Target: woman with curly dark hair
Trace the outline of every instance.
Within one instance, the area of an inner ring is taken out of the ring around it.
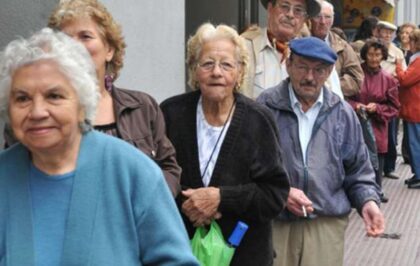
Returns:
[[[377,24],[379,21],[378,17],[372,16],[367,16],[362,22],[357,31],[354,39],[352,43],[350,43],[356,53],[360,54],[360,52],[364,44],[367,39],[373,37],[377,37]]]

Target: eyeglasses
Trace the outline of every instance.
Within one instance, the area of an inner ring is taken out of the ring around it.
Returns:
[[[330,21],[334,18],[333,17],[332,15],[324,15],[320,14],[316,16],[312,19],[316,20],[320,20],[323,19],[325,21]]]
[[[306,17],[307,14],[306,9],[301,6],[293,6],[289,4],[285,3],[277,3],[276,2],[275,7],[278,7],[282,13],[287,14],[292,10],[295,17],[298,18]]]
[[[325,76],[328,72],[328,67],[324,66],[312,68],[307,67],[309,66],[300,65],[296,65],[295,68],[300,75],[305,76],[311,71],[314,76],[321,77]]]
[[[239,62],[225,61],[219,61],[207,60],[203,62],[200,62],[197,64],[200,69],[206,72],[208,72],[214,70],[216,65],[217,64],[219,68],[223,71],[227,72],[231,72],[237,69],[238,63]]]

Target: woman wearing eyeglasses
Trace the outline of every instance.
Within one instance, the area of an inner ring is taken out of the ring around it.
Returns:
[[[278,133],[272,117],[268,110],[239,93],[245,79],[248,63],[248,57],[244,41],[234,29],[224,25],[214,26],[208,23],[201,26],[188,42],[188,56],[189,84],[194,91],[168,99],[161,104],[167,127],[167,134],[177,150],[177,160],[183,170],[181,177],[182,194],[177,201],[191,238],[197,226],[206,225],[216,218],[226,240],[232,232],[236,224],[240,220],[248,224],[249,228],[235,254],[231,265],[272,265],[273,255],[271,228],[271,221],[284,208],[289,189],[288,179],[283,167],[281,153],[277,138]]]

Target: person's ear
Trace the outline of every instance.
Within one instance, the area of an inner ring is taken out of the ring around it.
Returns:
[[[110,46],[111,45],[107,45],[107,49],[106,60],[108,62],[112,61],[115,51],[115,48]]]
[[[291,68],[293,63],[291,57],[289,56],[286,60],[285,65],[286,63],[286,70],[289,76],[290,76]]]

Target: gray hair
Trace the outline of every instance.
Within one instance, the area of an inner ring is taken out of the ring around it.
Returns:
[[[334,8],[334,5],[329,2],[325,0],[321,2],[321,10],[323,6],[324,7],[328,7],[332,10],[333,16],[335,12]]]
[[[188,77],[189,75],[188,84],[193,89],[198,89],[196,76],[197,64],[200,57],[203,45],[209,41],[223,39],[230,40],[236,48],[236,57],[242,68],[241,76],[239,82],[238,87],[234,87],[236,92],[241,89],[244,85],[248,71],[249,58],[248,53],[244,39],[233,28],[223,24],[215,26],[210,23],[203,23],[197,30],[194,36],[189,38],[187,46],[187,55]]]
[[[80,106],[85,114],[85,120],[81,127],[82,132],[89,131],[92,127],[99,98],[99,92],[95,69],[91,57],[83,45],[75,41],[63,33],[54,31],[49,28],[44,28],[27,39],[20,38],[9,43],[6,47],[0,54],[0,115],[7,123],[9,120],[9,99],[11,88],[12,78],[15,72],[20,68],[37,62],[43,60],[50,60],[54,62],[59,66],[59,70],[66,76],[73,87],[78,97]]]

